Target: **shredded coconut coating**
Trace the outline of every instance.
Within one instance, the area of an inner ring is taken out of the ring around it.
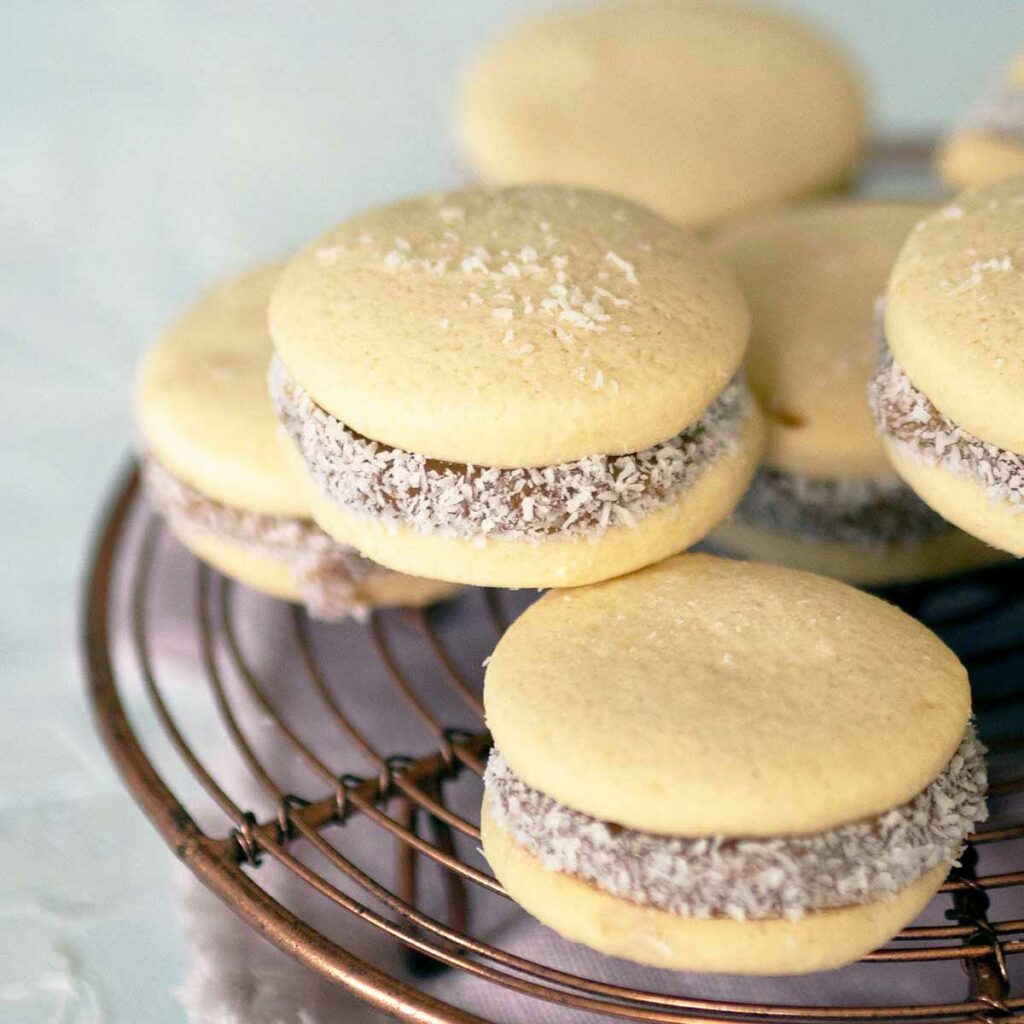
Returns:
[[[838,541],[872,549],[909,544],[949,531],[950,525],[934,512],[899,478],[881,480],[869,479],[813,478],[761,466],[743,500],[733,514],[739,520],[764,529],[824,541]]]
[[[907,455],[980,485],[992,503],[1006,503],[1016,512],[1024,511],[1024,456],[981,440],[941,413],[927,397],[915,386],[893,357],[883,337],[880,343],[879,366],[869,385],[869,400],[878,430]]]
[[[275,357],[268,374],[271,396],[282,424],[305,459],[309,472],[322,492],[335,503],[354,512],[425,532],[472,539],[490,536],[539,542],[554,535],[598,536],[611,526],[633,526],[643,517],[673,501],[716,460],[737,450],[744,422],[752,403],[741,380],[733,379],[699,419],[673,438],[640,452],[618,456],[596,455],[554,466],[507,469],[442,462],[384,445],[355,433],[315,403]]]
[[[255,555],[284,563],[291,569],[302,600],[312,616],[323,619],[364,618],[369,609],[360,597],[358,584],[372,574],[386,571],[352,549],[337,543],[312,522],[295,518],[264,515],[233,508],[217,502],[180,480],[148,453],[142,459],[143,480],[146,493],[154,507],[172,523],[177,523],[187,530],[205,533],[236,545]]]
[[[956,861],[974,824],[987,818],[985,753],[971,725],[956,753],[935,781],[911,801],[873,819],[847,824],[821,834],[797,837],[728,839],[721,837],[685,838],[657,835],[613,825],[567,808],[520,780],[497,750],[491,752],[485,776],[486,793],[493,819],[548,870],[574,875],[615,896],[686,917],[748,919],[797,919],[808,911],[867,904],[895,896],[940,863]]]
[[[999,87],[986,96],[970,113],[963,124],[965,130],[1019,144],[1024,145],[1024,90],[1011,84],[1000,83]]]

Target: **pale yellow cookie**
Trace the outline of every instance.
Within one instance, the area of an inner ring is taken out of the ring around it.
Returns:
[[[564,937],[610,955],[658,967],[691,971],[757,975],[799,974],[836,968],[864,956],[915,919],[946,878],[948,864],[940,864],[892,899],[868,904],[810,912],[798,919],[734,920],[724,917],[702,919],[682,916],[619,898],[573,876],[545,869],[531,854],[517,845],[508,833],[495,824],[485,801],[481,823],[483,850],[496,876],[517,903]]]
[[[647,204],[679,223],[704,226],[734,213],[796,197],[823,193],[846,180],[861,150],[865,132],[865,104],[857,75],[830,43],[796,19],[731,4],[652,0],[543,15],[525,22],[492,44],[467,68],[461,84],[457,113],[458,133],[466,154],[485,179],[501,183],[558,182],[608,190]]]
[[[590,455],[632,453],[669,438],[699,417],[740,366],[749,328],[747,308],[730,274],[687,233],[624,199],[583,191],[536,188],[492,191],[471,189],[410,199],[360,214],[319,238],[289,263],[275,289],[270,308],[270,327],[276,351],[288,371],[316,403],[350,429],[374,441],[441,460],[497,467],[545,466]]]
[[[768,439],[764,459],[767,465],[792,473],[815,477],[889,477],[892,473],[872,421],[865,391],[878,355],[875,303],[884,294],[891,267],[912,227],[931,210],[921,203],[845,202],[794,208],[732,225],[715,238],[713,248],[735,274],[751,309],[752,331],[746,358],[747,380],[768,419]]]
[[[350,551],[344,552],[310,522],[311,485],[281,445],[278,424],[267,393],[267,369],[273,352],[266,326],[266,308],[281,264],[263,266],[215,287],[146,353],[139,372],[136,402],[144,449],[144,480],[151,499],[166,518],[171,529],[191,551],[227,575],[277,598],[306,602],[318,614],[338,618],[350,610],[398,604],[425,605],[453,594],[450,583],[410,578],[369,563]]]
[[[891,274],[886,305],[885,332],[889,351],[872,380],[871,394],[875,417],[896,470],[936,512],[987,542],[1019,556],[1024,552],[1024,319],[1024,176],[968,191],[924,220],[909,237]]]
[[[752,332],[746,360],[748,382],[768,418],[768,437],[763,468],[735,514],[710,537],[711,543],[724,552],[820,572],[858,584],[878,585],[945,574],[999,560],[1001,556],[945,525],[898,482],[876,430],[866,392],[878,359],[879,344],[876,303],[884,294],[890,270],[909,233],[934,207],[919,203],[846,201],[795,208],[735,222],[718,233],[713,246],[738,279],[752,309]]]
[[[918,541],[873,548],[841,541],[817,539],[763,529],[733,517],[716,528],[708,539],[714,548],[735,556],[786,566],[835,578],[860,586],[875,587],[954,575],[1007,561],[1007,555],[958,530],[950,530]]]
[[[551,591],[513,623],[487,665],[484,704],[496,747],[521,779],[567,807],[599,819],[647,832],[684,836],[781,836],[814,833],[883,812],[915,796],[940,773],[962,741],[971,711],[967,674],[953,653],[927,629],[893,606],[835,581],[788,569],[692,554],[676,557],[631,575],[578,590]]]
[[[1024,452],[1024,320],[1024,176],[991,186],[969,190],[948,205],[930,215],[909,235],[892,271],[888,289],[885,322],[887,340],[894,357],[916,387],[944,414],[981,440],[1015,452]]]
[[[762,420],[738,373],[750,326],[746,305],[728,270],[686,231],[623,199],[587,191],[548,186],[491,190],[476,188],[415,198],[359,215],[314,243],[288,265],[273,293],[269,321],[277,352],[269,378],[276,411],[318,492],[313,515],[330,535],[390,567],[460,583],[517,587],[574,586],[619,574],[667,556],[700,539],[737,504],[755,470],[763,440]]]
[[[280,453],[276,438],[278,425],[267,397],[266,373],[272,349],[266,326],[266,311],[271,291],[283,264],[269,264],[214,287],[146,353],[138,374],[136,397],[137,417],[147,449],[174,475],[217,502],[265,515],[304,516],[308,511],[305,498]]]

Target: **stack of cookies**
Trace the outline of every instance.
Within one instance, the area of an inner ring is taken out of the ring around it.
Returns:
[[[210,292],[145,358],[138,396],[146,490],[183,544],[229,576],[330,619],[442,600],[463,585],[550,589],[502,638],[486,672],[485,705],[495,744],[487,769],[482,817],[483,850],[509,895],[567,938],[646,964],[692,970],[797,973],[842,966],[886,942],[934,896],[985,810],[985,754],[974,732],[967,675],[954,654],[919,622],[847,583],[872,586],[959,573],[1024,551],[1024,177],[977,189],[946,205],[808,201],[847,182],[863,138],[863,103],[855,74],[829,44],[790,20],[713,4],[648,1],[533,22],[487,51],[465,77],[460,103],[461,141],[488,184],[405,199],[348,218],[283,263],[260,269]],[[731,558],[681,553],[705,540]],[[983,158],[959,156],[952,179]]]

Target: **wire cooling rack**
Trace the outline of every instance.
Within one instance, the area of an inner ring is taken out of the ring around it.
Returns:
[[[246,922],[285,952],[401,1020],[466,1024],[486,1019],[445,999],[457,978],[477,986],[500,986],[519,999],[631,1021],[824,1021],[1000,1019],[1024,1013],[1024,996],[1015,992],[1024,940],[1024,815],[1014,817],[1015,795],[1024,791],[1024,770],[1016,767],[1024,739],[1024,570],[1011,564],[940,584],[891,589],[885,595],[931,624],[956,646],[971,670],[981,733],[990,746],[994,818],[973,839],[924,920],[856,966],[858,999],[846,1005],[746,1002],[700,996],[705,979],[689,974],[684,995],[669,972],[655,972],[671,991],[616,984],[617,971],[584,973],[562,966],[575,947],[549,936],[543,964],[501,945],[502,930],[479,926],[479,910],[514,920],[515,912],[480,856],[477,811],[488,740],[482,721],[480,658],[527,599],[519,594],[469,588],[447,609],[375,613],[366,624],[325,626],[280,603],[244,604],[245,592],[181,551],[140,497],[135,467],[118,483],[97,539],[85,591],[83,627],[89,687],[99,731],[130,792],[179,859]],[[263,883],[269,864],[347,925],[346,935],[383,935],[405,958],[356,954],[310,916],[276,899]],[[245,648],[247,618],[269,609],[287,626],[287,649],[258,670]],[[220,721],[224,735],[216,746],[230,747],[236,767],[225,769],[221,750],[202,747],[188,738],[195,716]],[[908,973],[926,971],[936,1002],[904,1001]],[[170,662],[160,643],[169,616],[191,633]],[[345,681],[358,647],[378,678],[369,689]],[[214,804],[222,826],[200,826],[191,805]],[[167,766],[158,770],[147,720],[160,727]],[[167,601],[171,563],[187,572],[181,596]],[[244,776],[246,792],[262,792],[262,814],[233,794]],[[188,706],[180,710],[182,657],[190,677]],[[414,736],[417,752],[395,751],[388,741]],[[146,701],[125,699],[130,677],[138,680]],[[303,702],[314,709],[298,725],[292,709]],[[190,801],[178,797],[165,780],[173,776]],[[995,851],[1003,862],[996,871],[984,867]],[[306,773],[297,789],[295,767]]]

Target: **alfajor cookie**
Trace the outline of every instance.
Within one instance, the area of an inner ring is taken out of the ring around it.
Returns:
[[[738,223],[719,233],[713,246],[736,276],[751,306],[753,327],[746,359],[747,380],[767,419],[765,458],[748,493],[728,521],[711,534],[711,543],[728,553],[820,572],[860,584],[882,584],[943,574],[997,560],[1001,555],[956,530],[925,505],[892,469],[875,429],[865,392],[877,357],[876,299],[883,295],[889,271],[909,231],[931,208],[920,204],[846,202],[802,207]]]
[[[497,183],[559,182],[615,192],[650,206],[676,222],[699,227],[760,206],[837,189],[847,180],[862,148],[865,132],[865,104],[857,75],[830,43],[796,19],[727,3],[645,0],[545,15],[523,23],[488,47],[467,69],[462,79],[457,112],[458,132],[464,152],[485,180]]]
[[[495,190],[472,189],[411,199],[357,216],[316,241],[287,266],[273,293],[269,320],[276,353],[270,384],[277,411],[319,491],[312,512],[326,532],[396,570],[458,582],[515,587],[573,586],[625,573],[690,546],[728,513],[746,488],[759,456],[763,424],[738,375],[749,328],[748,310],[730,274],[687,233],[644,209],[612,196],[554,187]]]
[[[992,183],[1006,178],[1024,174],[1024,52],[970,112],[963,122],[943,142],[938,151],[936,163],[939,176],[948,185],[959,188]]]
[[[929,216],[908,237],[891,273],[885,309],[883,350],[870,395],[877,425],[894,468],[928,505],[949,521],[994,546],[1018,556],[1024,555],[1024,282],[1024,176],[965,192],[954,202]]]
[[[549,593],[522,615],[499,642],[486,671],[484,702],[495,745],[486,769],[482,819],[483,852],[511,898],[563,936],[616,956],[666,968],[753,974],[794,974],[842,966],[883,944],[918,915],[942,883],[975,823],[986,818],[984,757],[971,723],[968,678],[958,659],[929,630],[894,607],[836,581],[780,567],[689,554],[600,585]]]
[[[449,584],[411,578],[384,569],[327,536],[309,517],[309,486],[303,475],[294,471],[279,440],[277,423],[265,387],[272,346],[266,330],[267,301],[281,266],[267,265],[214,288],[147,352],[139,372],[136,403],[142,438],[142,471],[146,494],[184,545],[226,574],[276,597],[303,601],[315,615],[332,619],[361,613],[373,607],[397,604],[425,605],[452,592]]]

